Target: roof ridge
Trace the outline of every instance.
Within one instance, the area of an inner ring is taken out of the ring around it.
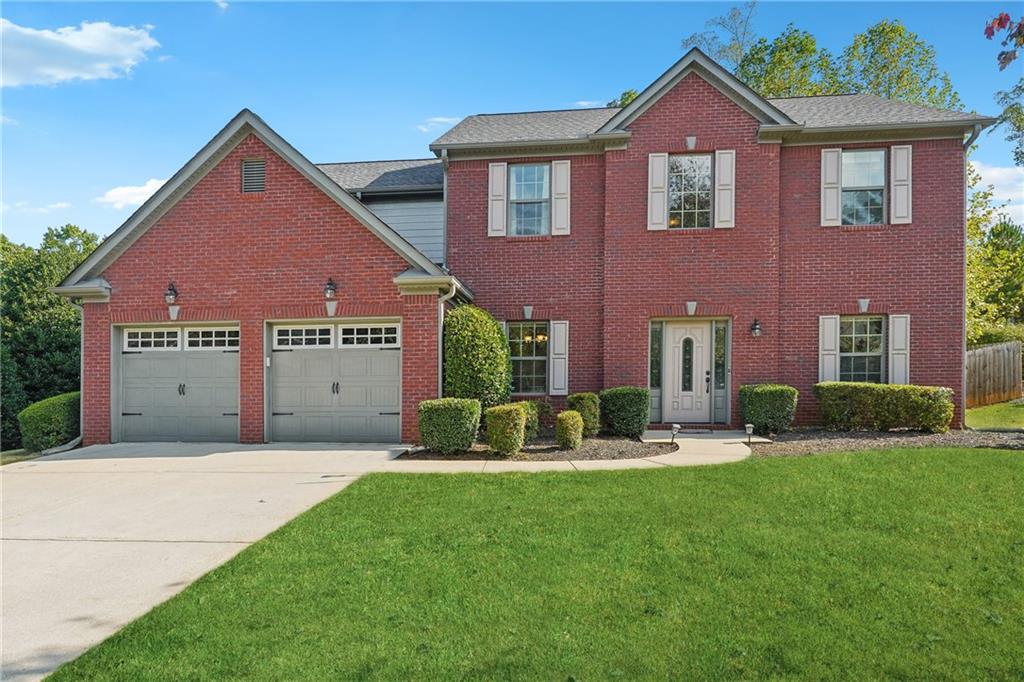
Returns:
[[[777,97],[766,97],[769,101],[785,99],[805,99],[823,97],[841,97],[863,95],[869,95],[879,97],[870,93],[860,93],[850,92],[848,93],[824,94]]]
[[[590,111],[613,110],[621,109],[621,107],[574,107],[570,108],[539,110],[515,111],[507,112],[494,112],[473,114],[466,117],[493,116],[542,113],[553,113]]]
[[[319,166],[330,165],[352,165],[361,164],[384,163],[392,163],[416,161],[422,161],[441,162],[441,159],[434,157],[419,157],[421,158],[399,159],[390,159],[372,160],[352,161],[330,162],[316,163],[315,165]]]

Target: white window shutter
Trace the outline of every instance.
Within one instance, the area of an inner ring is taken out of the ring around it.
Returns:
[[[500,237],[506,235],[507,212],[507,163],[490,163],[488,169],[488,237]]]
[[[909,372],[910,348],[910,316],[905,314],[889,316],[889,336],[888,340],[889,352],[888,384],[910,384]]]
[[[837,148],[821,149],[821,173],[820,178],[821,190],[821,226],[841,226],[841,171],[842,149]]]
[[[552,196],[551,234],[554,236],[570,234],[570,214],[571,202],[570,198],[571,170],[569,160],[552,161]]]
[[[648,230],[666,230],[668,226],[668,153],[655,153],[649,155],[648,182]]]
[[[551,321],[549,327],[550,331],[549,338],[549,394],[553,396],[561,396],[568,395],[568,347],[569,321]]]
[[[819,381],[837,381],[839,377],[839,334],[840,318],[836,315],[819,316]]]
[[[720,150],[715,152],[715,196],[714,205],[715,217],[714,228],[735,228],[735,164],[736,154],[734,150]]]
[[[890,224],[908,224],[912,222],[912,145],[898,145],[891,147],[890,160],[891,173],[890,188],[891,203],[890,208]]]

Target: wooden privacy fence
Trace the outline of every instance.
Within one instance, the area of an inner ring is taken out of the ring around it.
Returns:
[[[983,346],[967,352],[967,398],[966,403],[968,408],[988,405],[1020,398],[1024,392],[1022,384],[1022,342],[1014,341]]]

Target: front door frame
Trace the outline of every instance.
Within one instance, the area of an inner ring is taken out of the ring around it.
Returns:
[[[697,323],[710,323],[710,346],[711,391],[709,395],[710,407],[710,417],[708,422],[686,422],[690,423],[729,424],[732,418],[732,390],[731,392],[733,329],[732,319],[728,317],[674,317],[672,318],[651,318],[648,324],[648,330],[652,324],[661,324],[661,377],[660,398],[660,423],[667,423],[671,421],[665,416],[668,399],[667,394],[672,372],[669,353],[671,345],[668,335],[669,326],[674,324]],[[724,388],[717,388],[718,370],[715,365],[715,349],[719,340],[716,330],[724,328]],[[719,417],[714,405],[718,398],[724,398],[724,414]],[[648,349],[650,349],[650,331],[648,337]]]

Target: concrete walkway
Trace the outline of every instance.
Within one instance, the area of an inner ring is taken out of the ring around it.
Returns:
[[[2,655],[0,677],[4,680],[36,680],[85,651],[302,512],[349,485],[363,474],[374,472],[406,473],[580,471],[714,464],[738,461],[750,454],[735,433],[677,436],[677,452],[642,459],[541,462],[491,461],[433,461],[396,459],[406,448],[385,446],[172,444],[122,444],[88,447],[0,468],[2,492]],[[650,431],[649,440],[668,440],[672,434]]]

